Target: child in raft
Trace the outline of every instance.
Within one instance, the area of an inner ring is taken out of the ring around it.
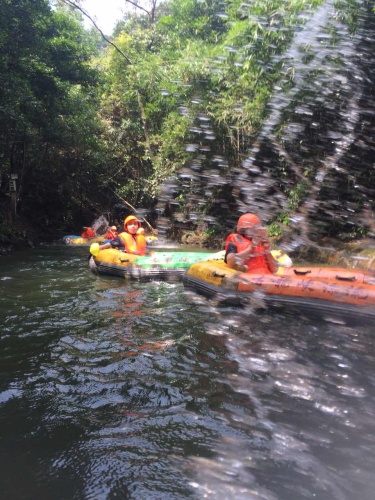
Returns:
[[[252,273],[269,274],[276,273],[278,266],[270,251],[270,243],[267,234],[266,228],[262,227],[260,220],[256,215],[248,213],[243,215],[238,219],[237,228],[237,233],[233,233],[228,236],[225,243],[225,262],[232,268],[242,272]]]
[[[124,232],[120,233],[117,237],[110,241],[102,244],[99,247],[100,250],[110,248],[117,248],[123,250],[127,253],[138,255],[146,255],[146,240],[144,236],[144,230],[141,226],[141,222],[135,216],[131,215],[126,218],[124,222]]]

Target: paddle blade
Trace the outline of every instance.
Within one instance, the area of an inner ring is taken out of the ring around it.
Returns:
[[[90,247],[90,252],[94,257],[98,255],[100,249],[99,248],[99,243],[92,243]]]

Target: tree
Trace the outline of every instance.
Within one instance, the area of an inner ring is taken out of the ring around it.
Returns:
[[[97,112],[96,88],[99,82],[97,71],[89,65],[95,49],[88,34],[82,28],[79,21],[68,12],[61,10],[51,11],[49,4],[46,0],[23,0],[19,2],[9,1],[1,4],[1,32],[2,42],[0,52],[1,89],[0,108],[0,131],[3,193],[7,188],[10,174],[18,174],[19,183],[18,198],[20,213],[27,213],[32,205],[34,210],[45,211],[47,197],[53,198],[56,205],[61,193],[61,181],[71,174],[66,165],[66,158],[73,156],[77,159],[81,150],[85,156],[103,146],[90,138],[100,133],[101,127]],[[55,207],[47,217],[57,212]]]

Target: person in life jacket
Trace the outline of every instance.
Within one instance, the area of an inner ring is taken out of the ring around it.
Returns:
[[[244,272],[253,273],[272,274],[277,271],[278,266],[270,251],[270,243],[268,237],[266,228],[262,227],[260,220],[256,215],[248,213],[240,217],[237,224],[237,233],[233,233],[228,236],[225,243],[225,261],[229,267]]]
[[[84,238],[92,238],[96,237],[96,234],[93,228],[84,226],[83,229],[85,230],[81,233],[81,237]]]
[[[146,251],[146,240],[142,231],[141,222],[135,216],[131,215],[124,220],[124,232],[120,233],[116,238],[99,246],[100,250],[108,248],[117,248],[123,250],[127,253],[138,255],[145,255]]]
[[[105,235],[105,239],[107,240],[111,240],[115,239],[118,235],[117,227],[115,226],[111,226],[108,230],[106,234]]]

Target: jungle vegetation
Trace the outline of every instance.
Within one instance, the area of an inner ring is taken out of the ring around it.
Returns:
[[[121,200],[145,209],[157,208],[160,225],[171,226],[179,221],[212,235],[231,230],[239,213],[254,209],[268,225],[271,235],[281,236],[291,227],[310,240],[324,236],[351,238],[374,234],[374,198],[375,176],[372,159],[374,116],[374,17],[371,2],[348,0],[256,0],[247,3],[239,0],[150,0],[148,6],[131,11],[116,26],[113,33],[103,34],[93,25],[89,31],[83,28],[84,13],[79,0],[3,0],[0,5],[0,239],[5,239],[19,220],[55,235],[70,234],[102,213],[110,213]]]

